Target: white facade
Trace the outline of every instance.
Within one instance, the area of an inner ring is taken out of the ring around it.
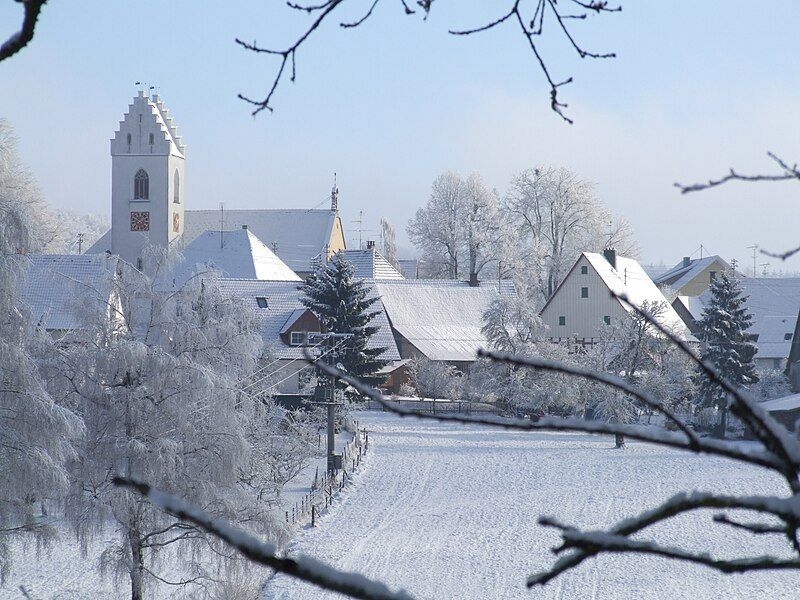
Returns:
[[[184,225],[184,208],[185,180],[184,175],[185,147],[163,103],[157,95],[151,98],[141,90],[130,106],[111,142],[112,170],[112,229],[111,252],[137,267],[141,265],[142,249],[146,242],[165,247],[182,234]]]
[[[591,341],[598,338],[604,325],[630,318],[628,309],[610,293],[626,294],[633,304],[640,306],[646,301],[663,303],[667,307],[658,321],[684,338],[687,332],[684,323],[636,260],[614,255],[609,257],[614,261],[614,267],[604,254],[583,252],[555,293],[547,302],[541,312],[542,321],[549,326],[551,338]]]

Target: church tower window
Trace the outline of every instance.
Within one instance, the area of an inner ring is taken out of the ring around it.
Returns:
[[[130,133],[128,133],[127,136],[127,145],[130,146],[131,144],[132,138]]]
[[[174,172],[173,183],[173,202],[176,204],[180,204],[180,176],[177,168]]]
[[[139,169],[135,175],[134,180],[134,199],[149,199],[149,177],[145,170]]]
[[[154,135],[155,134],[151,133],[149,135],[149,144],[152,145],[154,144]]]

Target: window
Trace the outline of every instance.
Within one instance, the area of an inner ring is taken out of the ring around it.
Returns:
[[[174,173],[173,180],[173,201],[176,205],[180,203],[180,177],[177,168]]]
[[[137,258],[137,269],[141,271],[143,270],[143,261],[141,258]]]
[[[610,325],[611,323],[611,317],[609,316],[605,316],[604,315],[603,320],[606,325]]]
[[[149,199],[149,176],[143,169],[139,169],[135,175],[134,180],[134,199]]]
[[[589,288],[587,287],[582,287],[581,290],[581,298],[588,298],[589,296]]]
[[[584,266],[586,265],[582,266],[581,267],[581,274],[584,275],[588,274],[588,266]]]
[[[297,346],[306,344],[307,336],[307,332],[300,332],[294,331],[290,333],[290,345]]]
[[[793,335],[792,333],[785,333],[784,335],[784,339],[785,341],[789,341],[792,339]]]
[[[714,281],[716,278],[716,271],[710,271],[709,274],[709,281]]]
[[[151,133],[149,135],[149,144],[152,145],[154,144],[154,135],[155,134]]]
[[[559,326],[565,326],[566,324],[566,317],[564,316],[559,316]]]
[[[129,146],[131,145],[131,139],[132,141],[131,135],[129,132],[126,137],[128,147]]]
[[[257,304],[259,308],[268,308],[268,304],[267,299],[266,297],[256,297]]]

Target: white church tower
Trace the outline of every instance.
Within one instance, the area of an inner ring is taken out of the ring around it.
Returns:
[[[112,169],[112,230],[111,251],[141,269],[142,249],[147,242],[165,247],[182,234],[184,226],[184,179],[185,147],[159,95],[151,96],[140,90],[126,113],[111,143]]]

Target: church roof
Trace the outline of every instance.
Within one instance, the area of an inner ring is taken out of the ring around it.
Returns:
[[[404,276],[385,258],[374,248],[368,248],[366,249],[353,249],[343,250],[339,252],[345,259],[353,265],[356,277],[382,280],[385,279],[404,279]]]
[[[314,260],[326,259],[327,249],[338,217],[336,212],[328,209],[240,209],[220,211],[216,210],[185,210],[184,240],[187,245],[203,232],[220,228],[220,218],[224,218],[224,229],[239,229],[246,224],[249,230],[271,249],[294,271],[309,272],[314,269]]]
[[[282,281],[301,281],[300,277],[293,271],[247,228],[230,231],[205,231],[188,244],[182,252],[183,262],[172,272],[176,283],[181,284],[195,273],[207,270],[215,270],[220,272],[222,277]]]
[[[84,323],[84,317],[88,317],[91,310],[106,310],[111,296],[115,261],[103,255],[80,255],[34,254],[28,256],[28,266],[21,292],[21,301],[25,308],[29,311],[33,322],[49,330],[70,330],[80,328]]]

